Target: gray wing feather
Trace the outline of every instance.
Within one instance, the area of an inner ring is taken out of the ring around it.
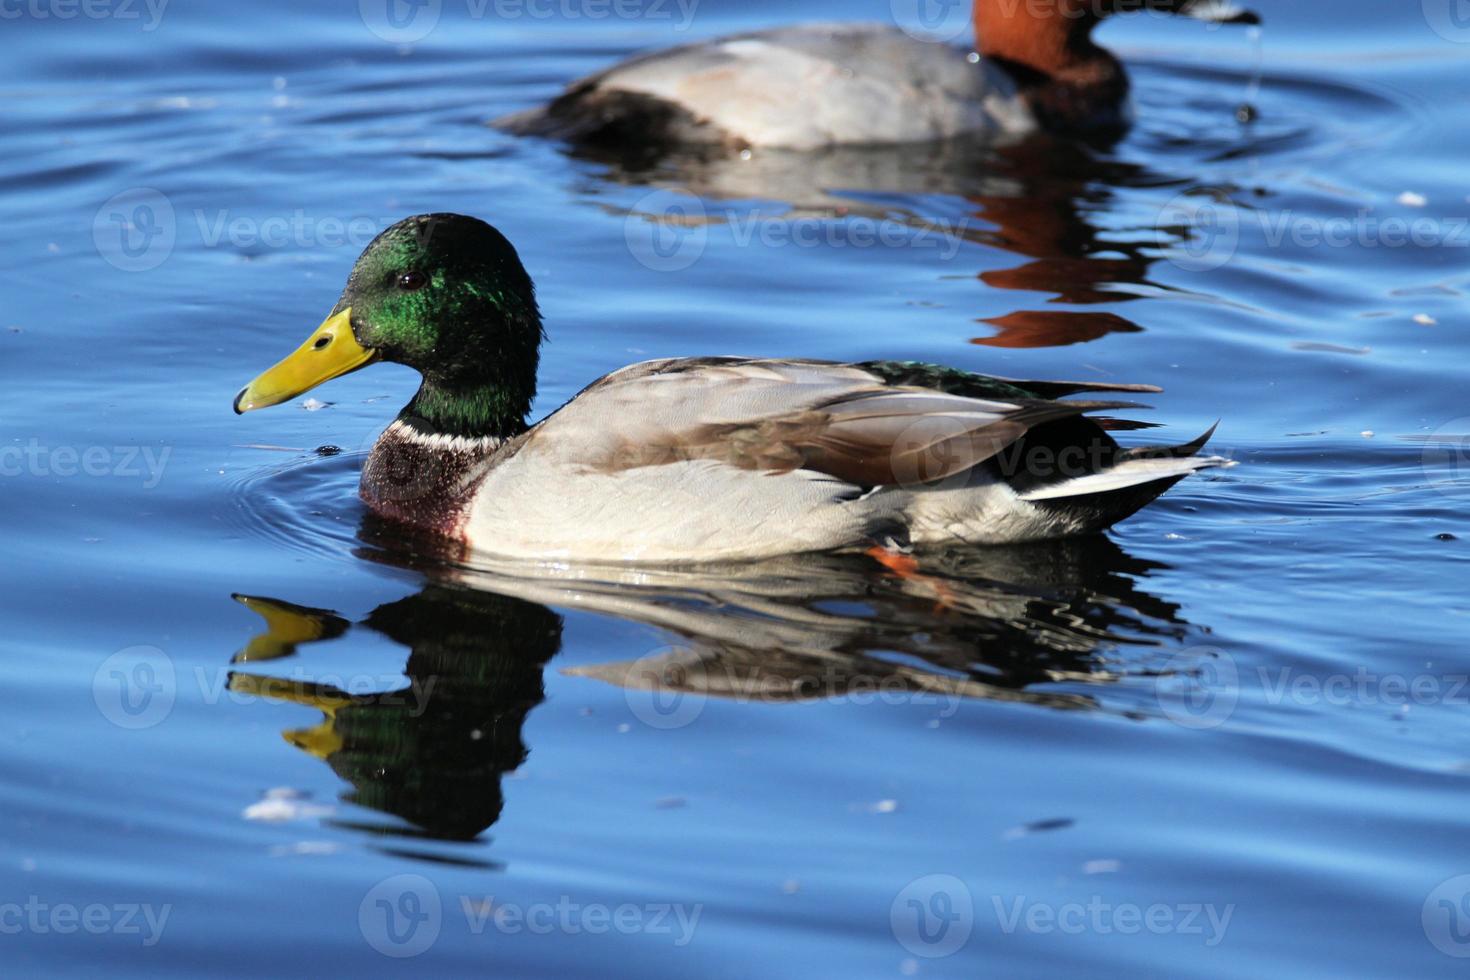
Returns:
[[[978,466],[1016,441],[1035,425],[1104,408],[1139,407],[1127,402],[1055,402],[1035,399],[989,400],[912,387],[892,386],[874,374],[851,365],[809,361],[703,359],[639,364],[600,380],[545,424],[548,439],[566,450],[575,445],[582,466],[605,473],[702,459],[741,469],[780,474],[802,469],[856,486],[917,485],[945,479]]]

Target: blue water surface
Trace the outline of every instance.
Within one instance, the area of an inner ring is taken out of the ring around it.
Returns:
[[[1131,65],[1137,124],[1114,146],[1035,139],[1010,146],[705,159],[577,154],[484,125],[632,51],[799,19],[914,20],[918,4],[864,2],[526,3],[328,4],[43,1],[6,7],[0,178],[0,494],[5,534],[0,806],[0,959],[7,975],[378,974],[401,968],[490,976],[1458,976],[1470,954],[1470,598],[1470,323],[1463,296],[1470,285],[1470,30],[1452,4],[1260,1],[1260,33],[1155,16],[1121,17],[1098,34]],[[1152,435],[1183,442],[1221,420],[1212,447],[1240,465],[1190,479],[1105,537],[949,556],[924,580],[899,579],[865,562],[811,557],[753,569],[598,577],[566,569],[451,565],[366,516],[354,493],[362,456],[417,383],[407,368],[376,366],[267,413],[232,415],[233,392],[317,326],[366,240],[399,217],[439,209],[483,216],[513,239],[537,283],[549,330],[537,412],[550,411],[599,374],[643,357],[715,353],[930,360],[1013,377],[1159,383]]]

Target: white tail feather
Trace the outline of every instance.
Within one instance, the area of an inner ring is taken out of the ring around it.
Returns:
[[[1125,461],[1105,471],[1034,489],[1020,495],[1022,500],[1035,501],[1091,495],[1185,475],[1200,469],[1235,465],[1232,461],[1216,456],[1203,457],[1195,456],[1184,458],[1148,458]]]

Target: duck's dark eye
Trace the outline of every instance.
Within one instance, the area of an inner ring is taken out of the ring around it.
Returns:
[[[413,291],[422,288],[427,282],[427,278],[423,273],[415,271],[400,273],[396,281],[398,287],[405,291]]]

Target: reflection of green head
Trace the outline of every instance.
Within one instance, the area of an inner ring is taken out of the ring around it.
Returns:
[[[502,808],[501,775],[518,767],[527,755],[520,732],[527,713],[544,698],[542,667],[560,648],[561,618],[543,606],[489,593],[431,586],[419,594],[377,608],[365,624],[412,649],[406,669],[411,685],[404,691],[362,699],[336,712],[333,726],[340,745],[327,759],[336,773],[356,786],[349,801],[402,817],[435,838],[470,840],[496,821]]]
[[[433,838],[471,840],[498,819],[502,806],[500,775],[519,766],[527,754],[520,733],[527,713],[544,698],[541,668],[560,650],[561,618],[544,606],[497,594],[436,586],[375,610],[364,623],[412,650],[405,669],[410,685],[403,690],[360,696],[329,686],[245,672],[231,674],[230,689],[307,705],[327,716],[318,726],[284,732],[290,743],[327,761],[340,776],[355,785],[349,801],[402,817]],[[301,644],[340,637],[349,625],[334,613],[260,597],[236,596],[238,600],[265,618],[268,629],[235,658],[237,663],[289,655]]]

